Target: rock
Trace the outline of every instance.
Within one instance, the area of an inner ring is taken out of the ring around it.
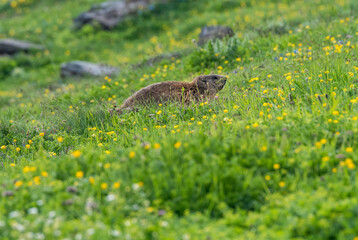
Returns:
[[[122,21],[123,21],[125,17],[136,14],[140,11],[149,7],[155,0],[120,0],[118,1],[111,1],[105,2],[92,6],[90,10],[81,14],[74,19],[75,28],[79,29],[83,27],[83,26],[87,24],[91,24],[94,22],[98,22],[104,29],[109,30],[113,28]]]
[[[206,26],[201,29],[201,32],[199,36],[199,40],[198,43],[199,45],[203,45],[205,43],[210,40],[221,39],[227,36],[232,37],[234,34],[233,30],[229,27],[225,26]]]
[[[335,157],[338,159],[343,159],[347,157],[343,154],[337,154]]]
[[[70,193],[77,193],[78,191],[76,187],[74,186],[70,186],[66,188],[66,191]]]
[[[5,197],[10,197],[14,195],[15,194],[11,191],[4,191],[3,193],[2,191],[2,196]]]
[[[0,54],[6,54],[10,55],[14,54],[18,52],[28,52],[33,49],[36,50],[43,50],[44,48],[44,46],[27,42],[13,39],[0,39]]]
[[[73,204],[74,204],[74,200],[70,199],[66,199],[68,200],[64,200],[62,203],[63,206],[69,206]]]
[[[97,64],[83,61],[70,61],[72,62],[68,62],[61,65],[61,77],[85,76],[108,76],[115,75],[118,73],[119,69],[115,67],[104,65]]]

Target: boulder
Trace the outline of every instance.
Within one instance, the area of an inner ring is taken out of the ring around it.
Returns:
[[[44,46],[36,44],[31,43],[29,42],[12,39],[0,39],[0,54],[6,54],[10,55],[14,54],[18,52],[27,52],[34,49],[35,50],[43,50],[44,48]]]
[[[65,77],[86,76],[110,76],[118,74],[119,69],[115,67],[111,66],[98,64],[82,61],[70,61],[72,62],[63,63],[61,66],[61,77]]]
[[[201,29],[201,32],[199,36],[199,40],[198,43],[199,45],[203,45],[205,43],[210,40],[221,39],[227,36],[232,37],[234,34],[233,30],[229,27],[225,26],[206,26]]]
[[[74,19],[75,28],[79,29],[83,27],[83,26],[87,24],[91,24],[97,21],[104,29],[109,30],[113,28],[122,21],[126,16],[137,14],[141,10],[148,8],[155,0],[120,0],[118,1],[113,1],[105,2],[92,6],[90,10],[81,14]]]

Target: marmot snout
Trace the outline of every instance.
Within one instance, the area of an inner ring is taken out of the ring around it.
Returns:
[[[202,75],[194,78],[192,82],[185,82],[171,81],[156,83],[143,88],[136,92],[130,97],[124,101],[123,105],[116,112],[120,112],[124,109],[133,109],[133,107],[140,105],[144,105],[150,103],[161,103],[169,101],[173,101],[188,104],[191,100],[198,101],[205,101],[214,98],[217,93],[225,86],[227,78],[225,76],[212,74],[213,75]]]

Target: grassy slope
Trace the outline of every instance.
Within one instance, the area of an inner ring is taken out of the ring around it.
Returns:
[[[182,0],[171,3],[169,11],[159,6],[152,12],[127,21],[112,32],[105,32],[88,27],[78,32],[70,31],[71,19],[90,5],[89,1],[69,1],[32,3],[13,18],[14,10],[7,8],[1,12],[1,35],[43,42],[48,48],[48,52],[27,56],[15,56],[19,74],[5,77],[1,82],[0,146],[7,146],[0,153],[3,169],[0,175],[3,193],[9,191],[14,195],[0,199],[0,214],[7,217],[0,221],[2,238],[33,238],[30,233],[42,233],[48,238],[74,237],[80,233],[85,239],[111,238],[130,234],[133,239],[218,239],[352,239],[358,235],[356,174],[357,122],[355,101],[357,66],[357,20],[353,18],[357,3],[348,1],[296,1],[255,3],[250,1],[195,1],[194,5]],[[229,75],[230,80],[215,102],[185,108],[175,105],[152,107],[118,117],[109,115],[106,110],[119,103],[135,90],[150,83],[167,80],[190,80],[192,75],[211,71]],[[72,59],[98,61],[121,66],[123,73],[110,81],[102,79],[68,80],[64,82],[58,78],[60,63]],[[227,50],[227,44],[217,43],[197,50],[190,40],[197,37],[199,26],[219,23],[233,27],[240,41]],[[194,52],[180,60],[166,61],[155,66],[132,70],[128,66],[159,53],[176,51],[189,48]],[[53,18],[56,12],[61,17]]]

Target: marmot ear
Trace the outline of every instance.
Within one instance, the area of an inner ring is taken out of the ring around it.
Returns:
[[[196,80],[197,86],[199,89],[206,89],[207,87],[207,85],[205,79],[204,79],[200,77],[199,77],[197,81]]]

